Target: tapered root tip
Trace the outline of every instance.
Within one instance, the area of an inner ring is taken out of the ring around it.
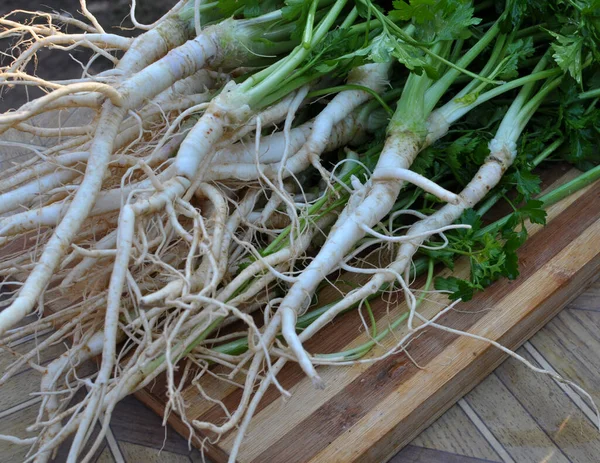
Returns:
[[[320,390],[324,390],[326,386],[325,382],[318,376],[314,376],[312,379],[313,387],[316,389]]]

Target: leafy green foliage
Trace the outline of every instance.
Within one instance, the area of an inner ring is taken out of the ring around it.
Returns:
[[[568,72],[571,76],[578,84],[582,84],[582,57],[584,41],[583,37],[569,37],[550,31],[549,33],[558,40],[551,45],[554,52],[552,56],[556,62],[564,72]]]
[[[532,56],[535,51],[532,37],[525,37],[527,38],[515,40],[508,45],[506,53],[506,58],[497,77],[503,80],[508,80],[516,78],[519,74],[518,69],[520,64],[523,60]]]
[[[431,21],[435,18],[436,10],[436,0],[413,0],[408,3],[403,0],[397,0],[393,2],[394,9],[390,14],[392,18],[394,18],[405,21],[413,21],[418,24],[422,24],[427,21]]]
[[[411,166],[411,170],[419,174],[424,175],[432,168],[436,159],[435,150],[431,149],[426,149],[419,154]]]
[[[470,269],[470,280],[463,280],[455,277],[437,278],[435,282],[436,289],[450,291],[450,298],[454,300],[460,298],[465,301],[471,299],[476,291],[481,291],[503,276],[513,280],[519,275],[517,250],[527,240],[527,232],[525,226],[526,219],[533,223],[544,224],[546,215],[541,201],[531,200],[509,215],[507,220],[499,222],[499,226],[487,230],[483,228],[480,216],[472,208],[466,211],[458,222],[472,226],[469,230],[459,229],[447,234],[449,247],[439,250],[425,250],[424,253],[442,262],[449,267],[453,268],[452,256],[465,256],[469,259]]]
[[[458,38],[466,38],[470,36],[469,27],[479,24],[480,19],[473,17],[473,8],[471,2],[463,0],[412,0],[408,2],[403,0],[397,0],[392,3],[394,8],[389,14],[391,19],[403,21],[411,21],[420,26],[415,38],[422,41],[445,40],[450,40]]]
[[[600,163],[599,137],[600,133],[600,109],[594,101],[578,99],[578,89],[573,81],[565,81],[561,87],[558,101],[560,105],[557,111],[558,126],[566,138],[568,147],[563,153],[563,158],[583,170],[587,170]],[[598,78],[594,76],[590,78],[591,82]]]
[[[515,169],[514,172],[507,176],[508,183],[514,183],[516,189],[523,199],[527,200],[538,194],[540,191],[541,182],[540,177],[525,169]]]
[[[330,74],[335,70],[338,72],[346,72],[351,68],[363,63],[364,59],[357,53],[351,53],[361,49],[362,39],[359,35],[353,34],[347,29],[336,29],[329,32],[325,37],[312,51],[307,61],[307,66],[315,68],[319,73],[326,74]]]
[[[370,0],[358,0],[358,11],[361,16],[368,20],[376,18],[381,21],[382,33],[373,39],[369,47],[368,58],[376,62],[388,62],[395,59],[412,72],[418,75],[426,73],[428,77],[435,79],[439,77],[437,69],[423,47],[430,48],[432,43],[467,38],[471,35],[470,27],[480,23],[480,19],[473,17],[473,11],[472,2],[464,0],[394,0],[393,9],[386,14],[381,8]],[[398,26],[398,23],[412,22],[415,26],[410,33]]]
[[[441,162],[448,166],[454,177],[458,181],[461,186],[465,186],[472,178],[478,168],[483,162],[489,153],[487,146],[490,138],[488,134],[484,133],[470,132],[461,136],[450,142],[443,142],[431,148],[435,153],[437,159]]]
[[[595,61],[600,61],[600,2],[596,0],[557,0],[553,2],[548,2],[547,10],[549,10],[548,16],[556,19],[552,22],[553,30],[545,29],[555,39],[551,45],[554,59],[558,66],[567,73],[581,86],[583,82],[583,72],[587,61],[592,55]]]
[[[566,160],[574,164],[583,170],[587,170],[600,163],[600,153],[598,143],[598,138],[600,134],[600,109],[595,109],[588,113],[580,113],[579,117],[576,116],[579,108],[572,108],[565,113],[565,125],[566,133],[568,137],[569,147],[564,156]]]
[[[544,21],[544,13],[547,12],[549,4],[553,3],[546,0],[506,0],[505,19],[503,29],[507,32],[523,26],[523,23],[538,23]]]
[[[375,62],[390,62],[396,60],[404,65],[407,69],[420,75],[424,72],[433,79],[437,79],[438,75],[435,67],[430,64],[421,50],[414,46],[401,42],[396,38],[386,34],[382,34],[374,39],[371,44],[369,51],[369,59]]]

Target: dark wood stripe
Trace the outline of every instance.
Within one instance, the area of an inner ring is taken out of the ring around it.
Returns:
[[[51,462],[56,463],[65,463],[75,435],[71,435],[60,445],[54,458]],[[88,454],[100,431],[100,426],[96,423],[91,434],[90,438],[83,449],[81,456],[82,457]],[[72,406],[84,399],[86,393],[82,390],[79,390],[71,401],[69,406]],[[103,439],[101,444],[92,457],[91,461],[97,460],[107,445],[105,439]]]
[[[189,438],[192,445],[197,448],[204,449],[205,454],[211,457],[207,461],[215,463],[226,463],[228,460],[228,454],[217,445],[211,443],[202,432],[194,429],[194,435],[190,437],[190,430],[187,424],[175,413],[171,413],[168,419],[169,426],[185,439],[185,444]],[[143,389],[135,393],[135,397],[144,405],[150,409],[157,416],[162,417],[165,409],[165,402],[156,398],[157,397]],[[160,430],[164,433],[164,429],[161,425]],[[115,433],[119,440],[122,440],[117,433]],[[160,440],[162,446],[162,437]],[[114,426],[111,425],[114,431]]]
[[[404,354],[400,354],[376,363],[304,420],[255,459],[253,463],[270,462],[298,463],[308,460],[322,450],[341,434],[353,426],[375,406],[420,370]],[[537,233],[524,245],[520,252],[521,276],[515,281],[502,280],[489,287],[484,294],[477,295],[471,302],[463,304],[461,312],[454,312],[443,318],[440,323],[465,331],[488,314],[481,305],[492,308],[510,292],[515,290],[545,264],[567,246],[600,217],[600,183],[597,183],[587,194],[580,198],[548,224],[543,233]],[[442,352],[457,336],[437,330],[430,330],[413,340],[409,348],[418,365],[425,366]],[[563,285],[568,284],[569,274],[555,276],[564,279]],[[299,436],[312,436],[305,440]]]
[[[112,414],[110,426],[115,436],[119,441],[126,442],[162,450],[173,453],[186,455],[190,453],[187,440],[169,426],[165,427],[162,426],[162,417],[156,414],[145,405],[133,397],[128,396],[117,404]]]
[[[595,319],[596,315],[589,315],[595,311],[593,311],[582,309],[576,309],[581,312],[572,314],[572,318],[576,320],[579,324],[581,330],[585,331],[588,335],[596,341],[600,343],[600,338],[598,330],[598,321]],[[572,332],[572,330],[565,325],[565,330]],[[573,334],[576,339],[578,334],[574,332]],[[559,337],[559,341],[564,342],[564,339],[560,338]],[[566,346],[567,350],[570,346]]]

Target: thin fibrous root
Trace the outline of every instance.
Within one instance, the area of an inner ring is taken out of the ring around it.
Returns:
[[[178,80],[193,74],[203,67],[218,51],[217,46],[210,36],[202,36],[183,44],[159,60],[148,66],[149,62],[156,60],[174,45],[184,42],[186,38],[185,29],[181,27],[178,21],[165,20],[161,25],[137,39],[118,65],[125,73],[147,66],[122,85],[119,90],[126,103],[121,107],[116,107],[109,101],[105,102],[94,139],[90,147],[90,154],[84,179],[66,213],[48,243],[37,265],[27,279],[17,299],[0,314],[0,335],[30,312],[58,264],[95,202],[113,149],[113,144],[121,122],[128,109],[136,107],[145,100],[153,97],[166,89]],[[150,39],[156,41],[152,50],[146,50],[145,41]],[[145,56],[138,56],[141,50],[148,52]],[[191,57],[188,61],[182,57]]]

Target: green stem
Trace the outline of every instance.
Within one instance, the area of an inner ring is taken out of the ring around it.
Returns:
[[[347,84],[318,90],[316,90],[307,94],[307,98],[313,98],[334,93],[337,93],[349,90],[359,90],[364,91],[368,93],[384,108],[387,113],[391,116],[393,115],[393,111],[387,104],[383,99],[377,92],[370,88],[365,86],[354,84]]]
[[[485,77],[461,67],[458,65],[433,52],[433,51],[427,48],[423,47],[422,50],[428,55],[440,61],[444,64],[451,68],[451,72],[453,71],[457,73],[457,77],[461,73],[473,78],[489,84],[495,85],[499,85],[503,83],[503,81],[498,81],[491,79]]]
[[[564,142],[564,138],[561,137],[555,141],[551,144],[537,156],[532,160],[533,167],[539,166],[542,162],[559,148]]]
[[[417,308],[421,304],[430,288],[433,280],[435,263],[434,259],[430,258],[428,261],[428,272],[427,277],[424,288],[416,302]]]
[[[365,300],[365,307],[366,307],[369,318],[372,328],[372,332],[371,336],[373,337],[377,336],[377,326],[375,318],[370,304],[368,300]]]
[[[371,101],[365,104],[360,111],[359,119],[362,120],[380,106],[380,104],[376,99],[375,101]],[[401,96],[403,88],[395,88],[381,95],[381,97],[385,103],[390,102],[397,99]]]
[[[579,99],[588,99],[600,97],[600,88],[596,89],[595,89],[580,93],[578,96]]]
[[[351,27],[358,16],[358,11],[356,7],[353,7],[353,8],[340,26],[340,29],[346,29]]]
[[[301,87],[313,81],[318,77],[313,73],[307,73],[309,74],[304,74],[287,81],[281,86],[267,95],[259,102],[255,104],[255,109],[261,109],[271,105]]]
[[[367,354],[371,349],[408,318],[409,312],[405,312],[393,322],[386,329],[376,336],[372,336],[371,340],[367,342],[348,350],[340,352],[325,354],[319,354],[315,355],[316,358],[325,359],[335,359],[342,358],[345,360],[355,360],[360,358]],[[430,288],[433,280],[434,272],[434,259],[428,259],[427,269],[428,269],[427,279],[423,290],[416,302],[415,307],[416,308],[421,304]]]
[[[330,8],[328,12],[311,36],[311,45],[307,48],[302,45],[298,46],[290,55],[279,63],[274,69],[268,68],[260,73],[261,77],[267,76],[256,85],[256,81],[251,78],[245,81],[240,87],[241,91],[247,92],[250,106],[255,105],[271,92],[276,89],[281,82],[291,74],[294,70],[309,54],[311,49],[321,41],[329,30],[339,15],[346,4],[347,0],[337,0]]]
[[[538,198],[543,203],[543,207],[548,208],[579,190],[588,186],[600,178],[600,165],[598,165],[545,195]],[[513,214],[510,214],[481,229],[475,234],[475,238],[480,237],[487,233],[495,233],[503,227],[510,219]]]
[[[224,317],[218,317],[196,338],[187,346],[185,348],[180,355],[173,359],[173,364],[175,364],[190,353],[202,342],[207,339],[210,334],[224,321]],[[160,356],[141,369],[142,374],[144,377],[148,376],[166,361],[166,353]],[[181,343],[177,346],[180,347]]]
[[[335,301],[331,303],[312,310],[307,311],[304,315],[298,317],[296,328],[299,332],[306,328],[332,307],[340,301]],[[248,348],[247,338],[245,337],[216,346],[210,348],[216,352],[232,355],[238,355],[246,351]],[[423,258],[415,259],[413,267],[411,271],[411,278],[421,275],[428,270],[428,259]],[[380,296],[387,288],[386,284],[377,292],[366,298],[366,301],[370,301]],[[359,307],[357,303],[342,312],[342,314]]]
[[[367,33],[373,30],[380,28],[383,24],[377,19],[371,19],[370,21],[366,21],[358,24],[353,25],[348,29],[353,33],[361,34],[363,33]]]
[[[539,198],[543,203],[544,207],[549,207],[576,192],[588,186],[600,178],[600,164],[572,180]]]
[[[529,81],[523,85],[513,102],[504,116],[494,138],[505,143],[516,142],[521,133],[524,128],[525,124],[529,119],[529,115],[533,114],[532,109],[536,109],[546,95],[547,91],[539,91],[529,102],[528,100],[534,88],[536,81]],[[539,61],[533,71],[533,74],[541,72],[546,67],[548,60],[547,52]]]
[[[459,60],[464,44],[465,40],[463,39],[457,39],[454,44],[452,51],[449,57],[450,61],[455,62]]]
[[[304,49],[310,50],[313,36],[313,27],[317,8],[318,0],[312,0],[311,6],[310,6],[307,17],[306,24],[304,31],[302,42],[301,44]]]
[[[517,39],[534,35],[536,35],[541,32],[547,37],[551,36],[547,32],[542,29],[548,25],[545,23],[540,24],[521,29],[515,34],[515,38]]]
[[[562,76],[549,82],[541,88],[536,95],[524,106],[517,119],[516,124],[518,127],[518,132],[520,133],[524,130],[525,126],[546,97],[550,92],[560,85],[562,81]]]
[[[502,94],[526,84],[556,76],[562,74],[561,68],[555,68],[547,70],[530,74],[530,75],[515,79],[500,86],[490,90],[478,96],[475,102],[468,105],[464,105],[453,100],[441,108],[445,114],[445,119],[450,122],[454,122],[472,109]]]
[[[411,73],[407,80],[393,116],[387,131],[391,131],[397,128],[402,131],[410,131],[414,133],[426,133],[425,121],[429,114],[426,110],[425,103],[425,98],[426,92],[430,84],[430,80],[424,72],[421,76]]]

